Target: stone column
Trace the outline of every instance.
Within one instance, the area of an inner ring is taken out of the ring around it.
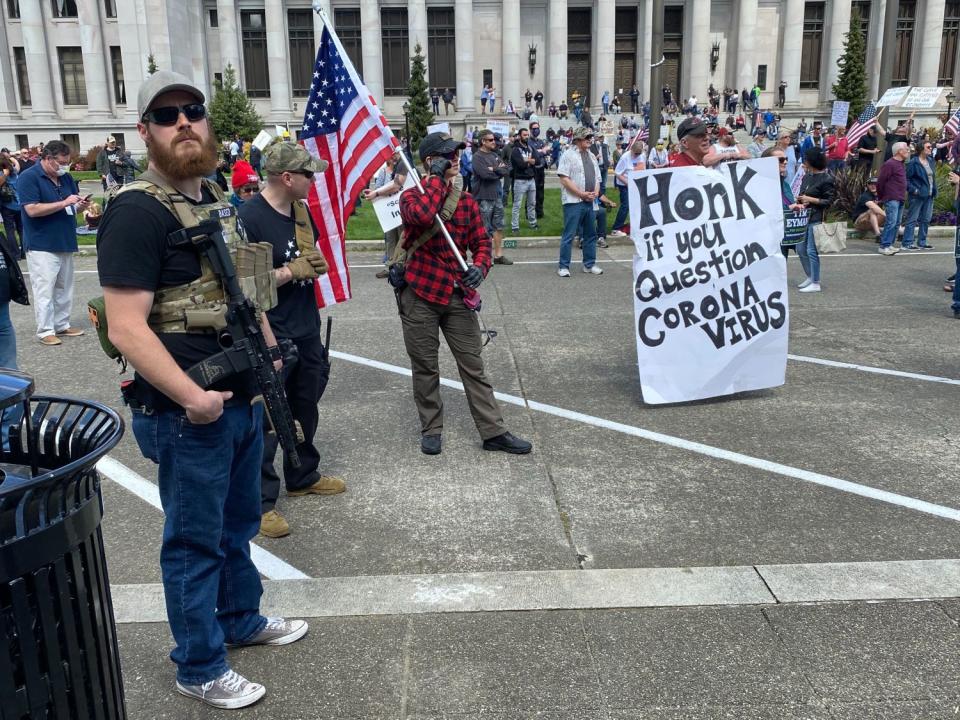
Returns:
[[[44,20],[40,4],[43,0],[20,0],[21,26],[28,77],[32,103],[32,116],[36,119],[49,119],[55,116],[55,107],[54,89],[45,38]]]
[[[98,2],[94,0],[77,0],[77,6],[87,99],[88,115],[92,117],[106,117],[112,113],[110,88],[111,82],[107,71]]]
[[[314,36],[315,48],[319,49],[320,44],[324,27],[324,22],[319,13],[314,12],[313,17]],[[332,30],[334,19],[333,12],[330,4],[330,0],[322,0],[321,5],[324,15],[330,24]]]
[[[473,0],[455,0],[455,34],[457,91],[456,102],[458,111],[470,113],[475,112],[478,95],[475,82],[475,63],[473,33]]]
[[[285,15],[283,0],[266,0],[265,5],[266,38],[271,104],[271,113],[286,117],[291,111],[290,75]]]
[[[146,55],[150,52],[142,48],[138,31],[139,18],[135,2],[117,2],[117,11],[118,33],[120,43],[127,103],[127,121],[137,121],[137,96],[141,85],[146,76]]]
[[[615,18],[616,0],[596,0],[596,14],[597,22],[592,45],[594,57],[593,90],[590,100],[593,107],[602,112],[602,99],[604,91],[609,91],[612,98],[616,92],[614,85],[615,79]]]
[[[520,0],[502,0],[502,57],[499,88],[497,94],[497,109],[506,109],[507,101],[511,100],[517,108],[522,107],[523,103],[520,94],[520,77],[527,77],[527,69],[525,61],[521,67],[520,36]],[[495,79],[494,85],[499,86]]]
[[[217,0],[218,30],[218,36],[220,45],[221,73],[229,63],[236,71],[238,85],[243,87],[243,75],[241,63],[238,23],[238,17],[235,0]]]
[[[425,76],[426,83],[430,86],[429,73],[429,59],[427,33],[427,13],[425,0],[409,0],[407,4],[408,10],[409,40],[409,57],[413,57],[416,45],[419,43],[427,72]]]
[[[782,37],[779,64],[779,77],[772,78],[770,82],[775,91],[781,79],[787,83],[785,94],[785,102],[787,106],[795,106],[799,104],[799,91],[802,50],[802,30],[804,14],[804,0],[787,0],[782,23],[784,29]]]
[[[558,104],[567,97],[567,0],[550,0],[549,4],[548,37],[547,94],[546,103],[553,102]],[[498,99],[503,95],[498,95]]]
[[[735,76],[738,90],[742,90],[745,86],[749,90],[755,86],[756,82],[755,63],[755,46],[756,24],[758,9],[758,0],[739,0],[738,22],[736,31],[738,35]],[[709,48],[705,48],[702,52],[707,52]]]
[[[707,91],[711,82],[710,75],[710,50],[712,45],[710,39],[710,25],[711,5],[710,0],[689,0],[685,10],[690,13],[691,23],[691,35],[689,44],[685,44],[685,62],[689,62],[689,79],[686,96],[696,95],[701,105],[709,102]],[[723,88],[718,88],[719,93]]]
[[[832,88],[838,77],[839,73],[838,59],[842,56],[845,36],[849,31],[851,12],[851,0],[832,0],[829,29],[829,47],[826,62],[826,81],[821,83],[820,93],[821,101],[830,102],[834,97]]]
[[[919,67],[916,77],[918,86],[933,87],[938,86],[939,67],[945,10],[945,0],[927,0],[922,18],[922,25],[919,32],[915,36],[919,41]]]
[[[16,90],[16,74],[15,67],[12,62],[0,62],[0,100],[3,100],[3,104],[0,108],[0,119],[19,119],[21,115],[18,96]],[[0,46],[10,47],[8,30],[5,25],[0,24]]]
[[[377,103],[382,105],[384,97],[382,66],[382,54],[380,26],[380,9],[378,0],[366,0],[360,4],[361,14],[361,48],[363,63],[364,83]]]

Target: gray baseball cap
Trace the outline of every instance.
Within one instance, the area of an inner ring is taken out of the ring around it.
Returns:
[[[183,75],[172,71],[161,70],[148,77],[146,81],[141,85],[138,94],[138,117],[142,118],[156,98],[164,93],[176,90],[181,90],[193,95],[201,103],[205,103],[205,97],[202,91],[195,86],[190,79]]]

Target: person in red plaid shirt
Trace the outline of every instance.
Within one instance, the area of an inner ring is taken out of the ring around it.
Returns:
[[[430,133],[420,142],[419,155],[429,173],[423,181],[423,193],[417,187],[405,191],[400,197],[400,210],[405,232],[403,246],[409,249],[433,227],[451,192],[461,193],[457,203],[445,225],[463,257],[473,263],[463,271],[442,233],[437,232],[412,252],[406,263],[404,277],[407,285],[397,292],[406,349],[411,361],[414,396],[422,427],[421,451],[432,456],[440,453],[443,417],[438,354],[440,329],[456,359],[470,409],[486,450],[525,454],[532,450],[532,444],[506,432],[501,411],[485,373],[481,356],[482,342],[477,314],[464,304],[464,288],[476,289],[484,279],[491,266],[491,242],[484,225],[477,202],[470,193],[460,191],[459,153],[466,146],[445,133]]]

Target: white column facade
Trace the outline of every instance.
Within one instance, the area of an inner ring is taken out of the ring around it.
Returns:
[[[609,91],[612,98],[616,92],[614,85],[615,79],[615,20],[616,0],[596,0],[596,30],[593,35],[594,39],[592,45],[594,59],[592,84],[593,90],[590,100],[594,108],[602,110],[602,105],[601,101],[604,91]]]
[[[638,38],[642,44],[642,48],[637,70],[637,85],[641,99],[652,99],[652,90],[650,84],[651,79],[652,47],[653,0],[644,0],[642,13],[637,13],[643,17],[638,34]],[[629,98],[627,98],[627,107],[629,107]],[[630,89],[624,88],[625,94]],[[622,103],[625,98],[621,98]]]
[[[124,74],[124,82],[127,100],[127,121],[137,121],[137,96],[141,85],[146,75],[145,66],[147,51],[141,48],[138,30],[139,20],[135,4],[131,2],[118,2],[117,6],[118,37],[119,36]]]
[[[384,97],[382,66],[382,55],[380,25],[380,10],[378,0],[366,0],[360,4],[361,16],[361,51],[363,63],[363,72],[365,84],[377,103],[382,105]]]
[[[55,114],[55,107],[54,89],[46,45],[44,21],[40,4],[42,0],[20,0],[21,26],[28,77],[32,103],[32,114],[34,118],[52,118]]]
[[[526,66],[521,67],[520,44],[520,0],[502,0],[501,44],[502,42],[501,82],[494,81],[494,85],[500,87],[497,96],[497,107],[502,109],[506,108],[507,100],[512,101],[516,107],[522,106],[520,95],[520,77],[526,75]]]
[[[786,82],[785,101],[786,106],[795,106],[799,104],[799,90],[802,53],[802,32],[804,13],[804,0],[786,0],[784,11],[783,33],[779,63],[779,78],[773,78],[773,87],[779,86],[780,78]]]
[[[266,40],[270,90],[271,112],[282,115],[289,114],[292,110],[291,99],[289,62],[285,12],[282,0],[266,0],[265,7]]]
[[[839,75],[838,59],[842,56],[845,37],[849,30],[851,11],[851,0],[832,0],[832,6],[830,14],[829,33],[829,46],[826,64],[826,81],[821,83],[820,92],[821,101],[829,101],[833,99],[833,86]]]
[[[943,33],[943,24],[945,12],[945,0],[927,0],[923,12],[921,30],[917,37],[919,41],[919,66],[916,76],[918,85],[928,87],[938,87],[939,65]]]
[[[241,64],[237,9],[234,0],[217,0],[218,37],[220,45],[220,54],[222,65],[221,71],[226,68],[228,64],[233,66],[236,72],[238,85],[243,86],[243,74]]]
[[[548,11],[549,15],[548,28],[548,56],[547,77],[548,97],[547,102],[554,102],[558,104],[567,97],[567,0],[550,0]]]
[[[424,64],[427,71],[425,78],[429,86],[429,66],[427,32],[427,13],[425,0],[409,0],[407,5],[408,11],[409,41],[409,57],[413,57],[416,45],[419,43],[424,60]]]
[[[110,79],[107,72],[99,6],[96,0],[77,0],[77,5],[82,56],[86,89],[88,114],[92,117],[105,117],[112,113],[110,93]]]
[[[18,108],[19,99],[16,92],[15,68],[11,56],[0,57],[0,100],[5,101],[0,109],[0,119],[17,119],[20,115]],[[0,47],[9,47],[10,43],[6,26],[0,26]]]
[[[755,62],[755,41],[758,7],[758,0],[739,0],[738,23],[736,27],[737,36],[737,49],[735,75],[737,88],[742,90],[744,88],[752,89],[756,83]],[[708,46],[695,48],[699,52],[708,52]],[[799,27],[798,32],[803,29]]]
[[[689,62],[689,79],[687,85],[686,96],[697,95],[699,103],[708,103],[707,90],[710,83],[710,27],[711,5],[710,0],[688,0],[685,12],[689,14],[691,31],[689,44],[685,43],[685,62]]]
[[[475,63],[473,33],[473,0],[455,0],[455,36],[457,92],[456,103],[458,111],[469,112],[475,112],[478,95],[475,82]]]

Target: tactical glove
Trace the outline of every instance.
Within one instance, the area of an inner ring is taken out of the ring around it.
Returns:
[[[484,279],[482,272],[476,265],[473,265],[461,274],[461,282],[465,287],[473,289],[478,288]]]
[[[444,157],[440,156],[432,159],[429,169],[430,174],[443,178],[445,177],[445,172],[452,167],[452,162]]]
[[[308,250],[299,257],[286,264],[286,266],[291,272],[293,280],[311,280],[316,279],[319,275],[327,272],[327,264],[323,256],[319,251],[313,250]]]

